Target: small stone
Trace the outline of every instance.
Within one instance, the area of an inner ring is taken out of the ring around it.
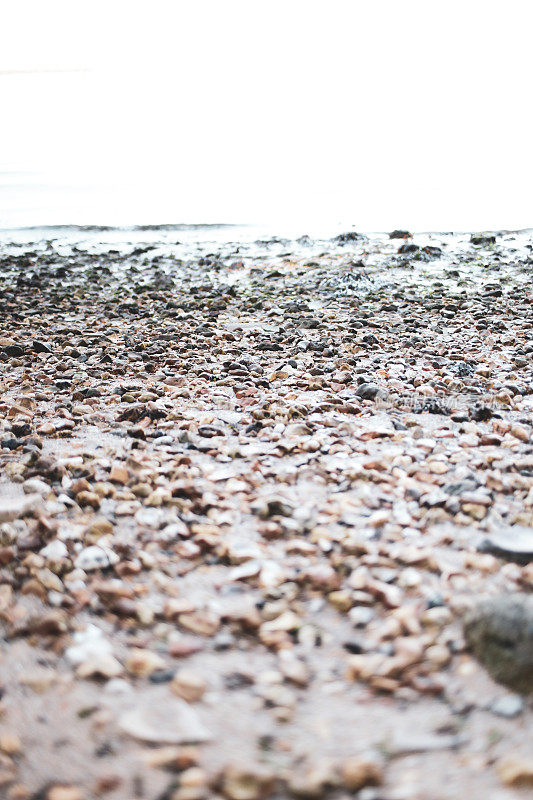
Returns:
[[[275,782],[275,776],[271,771],[260,765],[249,765],[245,766],[229,765],[224,769],[220,783],[223,795],[230,800],[261,800],[270,796],[274,790]]]
[[[94,656],[82,662],[77,668],[76,673],[80,678],[104,678],[109,679],[118,677],[123,674],[123,668],[119,661],[111,654],[103,654],[99,656]]]
[[[357,388],[356,394],[363,399],[368,399],[373,400],[377,397],[384,393],[377,384],[371,383],[363,383]]]
[[[351,593],[345,590],[339,590],[328,593],[328,600],[335,608],[341,612],[346,613],[352,608],[354,601]]]
[[[76,500],[81,507],[89,506],[96,510],[100,509],[100,499],[98,495],[94,492],[88,491],[81,491],[76,494]]]
[[[207,688],[205,680],[195,672],[191,670],[181,669],[176,674],[170,684],[170,688],[174,694],[180,697],[189,703],[193,703],[201,700]]]
[[[60,786],[58,785],[49,789],[46,795],[46,800],[82,800],[83,796],[82,792],[80,788],[72,785],[64,785]]]
[[[302,800],[320,800],[327,792],[329,788],[333,788],[339,783],[332,763],[325,761],[320,761],[301,771],[296,771],[291,776],[288,783],[288,790],[291,795],[296,798],[302,798]]]
[[[49,421],[44,423],[37,427],[37,433],[44,435],[53,435],[56,431],[56,426],[51,422]]]
[[[22,744],[18,735],[14,733],[9,733],[0,733],[0,751],[8,755],[14,755],[20,752],[22,748]]]
[[[513,424],[510,429],[510,433],[516,438],[525,443],[529,443],[531,438],[531,434],[530,430],[526,427],[522,425],[518,424]]]
[[[132,648],[130,651],[125,663],[126,670],[132,675],[136,677],[147,677],[157,670],[163,669],[166,665],[164,659],[155,653],[139,648]]]
[[[172,794],[172,800],[202,800],[208,796],[208,782],[206,773],[200,767],[192,767],[184,770],[180,775],[178,788]]]
[[[65,656],[72,665],[78,665],[89,658],[102,655],[107,654],[112,652],[112,645],[104,636],[101,630],[94,625],[89,625],[83,630],[76,631],[73,635],[73,644],[65,650]]]
[[[344,760],[340,769],[341,777],[343,786],[350,791],[358,791],[366,786],[375,786],[380,785],[383,781],[383,773],[382,768],[377,760],[363,757],[353,756]]]
[[[103,795],[116,790],[122,785],[122,779],[119,775],[111,774],[104,774],[97,779],[94,785],[94,793],[98,796]]]
[[[533,758],[510,757],[500,760],[497,765],[497,771],[503,783],[508,786],[519,788],[533,787]]]
[[[92,520],[87,530],[88,533],[95,538],[99,538],[102,536],[112,534],[114,530],[113,524],[108,520],[102,517]]]
[[[189,768],[196,765],[200,758],[200,753],[199,749],[193,746],[168,746],[165,747],[147,751],[145,758],[146,763],[153,768],[162,768],[179,771]]]
[[[145,698],[139,702],[136,708],[130,711],[126,711],[119,719],[119,727],[130,736],[141,741],[163,744],[194,744],[208,741],[211,737],[196,715],[195,711],[183,700],[176,698],[163,697],[159,695],[150,705]]]
[[[47,562],[58,562],[68,557],[68,549],[64,542],[58,539],[51,540],[40,552],[40,555],[44,557]]]
[[[84,491],[90,491],[91,487],[89,481],[84,478],[78,478],[71,484],[70,490],[73,495],[76,495]]]
[[[294,654],[292,650],[284,649],[279,652],[278,658],[280,670],[283,676],[288,680],[300,686],[306,686],[309,682],[310,677],[308,668],[304,661],[300,659]]]
[[[46,343],[38,340],[34,340],[32,344],[32,348],[34,352],[39,353],[52,353],[53,351],[51,347]]]
[[[374,616],[375,611],[371,608],[363,606],[356,606],[350,609],[348,616],[354,627],[361,628],[369,624]]]
[[[107,568],[115,564],[119,561],[119,557],[114,551],[107,547],[98,545],[91,545],[81,551],[75,560],[74,564],[76,568],[84,570],[86,572]]]
[[[164,744],[190,744],[201,743],[209,740],[211,736],[202,723],[193,708],[180,698],[174,698],[162,693],[162,689],[154,686],[154,693],[147,693],[139,700],[134,708],[123,713],[119,720],[119,726],[122,731],[136,739],[148,742]]]
[[[109,481],[125,485],[129,482],[129,475],[128,470],[124,467],[118,464],[114,464],[111,469],[109,477]]]
[[[29,494],[24,497],[8,498],[4,497],[0,498],[0,523],[13,521],[36,512],[43,508],[43,501],[40,494]]]
[[[220,625],[220,620],[218,616],[210,612],[203,612],[199,611],[190,613],[183,613],[179,615],[178,620],[180,625],[193,633],[206,637],[214,636],[219,629]]]
[[[428,627],[443,627],[452,621],[452,615],[448,607],[442,606],[436,606],[427,609],[421,616],[421,623]]]
[[[199,652],[203,650],[204,646],[202,642],[191,638],[184,638],[172,642],[169,646],[168,654],[175,658],[184,658]]]
[[[502,438],[500,435],[493,433],[489,434],[483,434],[480,439],[480,446],[501,446],[502,442]]]
[[[479,552],[491,554],[519,564],[527,564],[533,561],[533,528],[517,525],[505,527],[495,532],[490,534],[482,541],[478,547]]]
[[[25,351],[24,347],[15,343],[11,343],[4,346],[3,345],[3,349],[6,354],[11,357],[18,357],[23,355]]]
[[[42,496],[46,496],[51,492],[51,488],[49,484],[42,480],[38,478],[33,478],[26,480],[23,484],[23,491],[27,494],[38,494]]]
[[[524,709],[524,700],[518,695],[504,695],[495,699],[490,708],[491,712],[499,716],[510,719],[520,715]]]
[[[519,594],[508,594],[489,598],[481,601],[464,615],[464,623],[465,639],[477,658],[486,668],[493,678],[519,693],[528,693],[533,691],[533,595]]]
[[[451,654],[448,648],[444,645],[437,644],[431,646],[426,650],[425,655],[426,659],[437,668],[441,668],[447,666],[451,660]]]

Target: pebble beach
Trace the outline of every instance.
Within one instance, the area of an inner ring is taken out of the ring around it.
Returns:
[[[531,790],[533,712],[533,317],[532,312],[533,232],[336,234],[328,238],[304,235],[258,239],[230,227],[150,226],[133,228],[64,228],[0,232],[0,796],[10,800],[247,800],[305,798],[340,800],[522,800]]]

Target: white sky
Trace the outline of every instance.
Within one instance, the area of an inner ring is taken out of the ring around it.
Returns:
[[[527,1],[429,0],[268,0],[141,0],[4,1],[0,6],[2,45],[0,49],[0,218],[11,210],[47,217],[27,221],[135,223],[140,222],[343,222],[365,231],[403,226],[413,229],[477,229],[533,227],[531,122],[533,3]]]

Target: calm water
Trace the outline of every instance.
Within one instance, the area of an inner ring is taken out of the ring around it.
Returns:
[[[420,129],[418,143],[406,135],[393,147],[402,131],[391,128],[388,140],[386,109],[379,121],[385,132],[376,137],[364,127],[355,139],[341,117],[310,123],[305,109],[288,123],[278,120],[274,109],[252,97],[254,117],[249,117],[247,97],[240,106],[231,105],[231,95],[216,106],[189,90],[152,79],[139,88],[133,80],[123,83],[99,73],[0,74],[0,103],[6,115],[0,130],[0,228],[52,225],[94,225],[127,226],[142,224],[197,223],[260,224],[265,233],[318,236],[339,230],[388,231],[397,227],[417,231],[517,230],[532,226],[533,213],[523,169],[513,167],[513,152],[503,170],[475,160],[473,153],[452,154],[435,139],[436,131]],[[287,102],[285,116],[292,111]]]

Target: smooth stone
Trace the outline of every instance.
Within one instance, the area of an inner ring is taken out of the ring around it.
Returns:
[[[484,538],[478,547],[478,550],[483,553],[488,553],[519,564],[525,565],[533,561],[533,528],[518,525],[507,527],[490,534]]]
[[[38,478],[30,478],[24,482],[23,487],[23,491],[27,494],[38,494],[44,496],[51,492],[51,486],[44,481]]]
[[[41,495],[36,493],[29,494],[24,497],[8,498],[0,498],[0,523],[13,521],[35,512],[41,509],[43,503]]]
[[[95,625],[89,624],[84,630],[76,631],[73,635],[73,644],[65,650],[65,656],[71,665],[77,666],[88,660],[112,654],[113,646],[104,636],[103,632]]]
[[[47,344],[38,340],[34,340],[32,344],[32,348],[34,352],[41,353],[53,353],[52,348]]]
[[[65,544],[57,538],[49,542],[39,553],[48,561],[56,562],[68,557],[68,550]]]
[[[524,709],[524,700],[518,695],[506,695],[499,697],[492,703],[490,708],[491,712],[501,717],[508,718],[513,718],[521,714]]]
[[[356,391],[356,395],[364,399],[368,399],[372,400],[378,397],[385,397],[386,393],[376,384],[370,383],[362,383]]]
[[[115,564],[120,560],[118,556],[112,549],[99,545],[91,545],[80,552],[74,563],[75,567],[86,571],[93,571],[99,569],[104,569]]]
[[[519,593],[492,597],[481,601],[464,615],[464,629],[466,641],[476,657],[485,667],[494,679],[520,693],[528,693],[533,691],[533,595]]]
[[[123,732],[136,739],[147,742],[166,744],[191,744],[205,742],[211,739],[211,735],[201,722],[195,710],[190,707],[185,701],[162,692],[158,690],[157,694],[152,694],[147,698],[139,699],[135,707],[124,712],[120,717],[118,723],[120,728]]]
[[[24,354],[25,350],[22,346],[15,344],[9,344],[5,346],[4,345],[3,349],[6,354],[11,357],[18,357]]]

